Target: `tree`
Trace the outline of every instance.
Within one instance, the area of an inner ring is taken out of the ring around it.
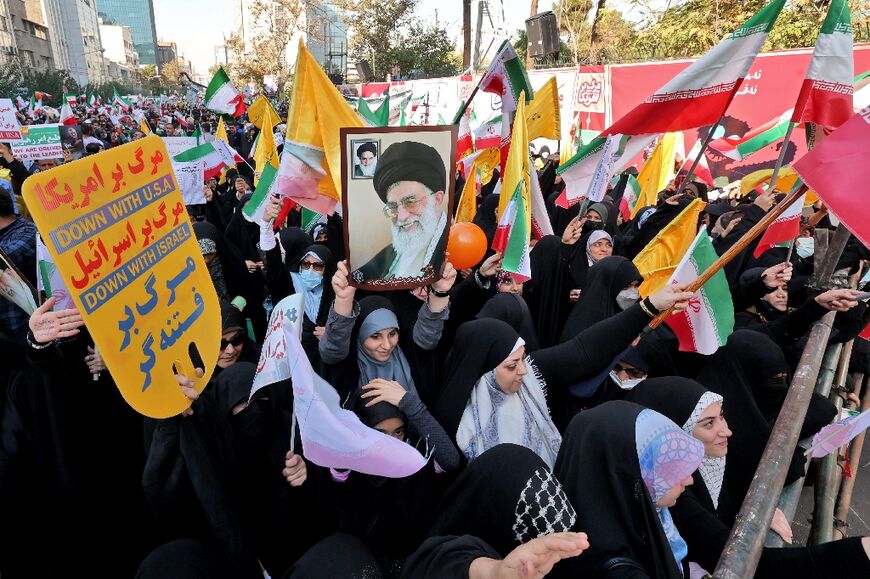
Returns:
[[[290,77],[293,63],[287,63],[286,52],[289,44],[297,32],[307,31],[308,36],[317,36],[320,18],[315,7],[305,12],[308,4],[305,0],[252,0],[248,7],[248,15],[251,22],[251,38],[245,39],[236,34],[227,39],[226,45],[231,57],[226,69],[236,85],[242,85],[251,82],[262,89],[264,75],[276,75],[279,93],[283,93]]]
[[[417,77],[432,77],[451,76],[460,72],[461,58],[456,52],[454,45],[445,28],[441,27],[437,21],[433,23],[424,23],[420,21],[415,21],[410,24],[406,30],[402,31],[397,43],[382,59],[387,63],[392,63],[393,72],[397,67],[400,78],[411,75]]]
[[[375,77],[382,79],[392,72],[392,67],[396,64],[390,56],[393,49],[397,47],[402,37],[401,30],[407,30],[414,20],[414,13],[418,0],[337,0],[333,3],[341,9],[342,17],[349,30],[349,50],[351,55],[358,60],[367,60]]]
[[[596,63],[623,60],[632,54],[636,33],[631,24],[626,21],[618,11],[606,7],[604,0],[560,0],[554,7],[560,31],[568,36],[567,47],[575,63]],[[594,15],[590,24],[590,17],[594,9]]]

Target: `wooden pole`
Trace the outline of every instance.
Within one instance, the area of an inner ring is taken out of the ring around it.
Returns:
[[[775,206],[735,244],[731,247],[710,266],[694,281],[687,287],[686,291],[693,292],[697,291],[719,271],[738,255],[754,240],[793,203],[808,189],[805,183],[795,187],[780,203]],[[672,311],[667,309],[649,323],[651,328],[657,328]]]

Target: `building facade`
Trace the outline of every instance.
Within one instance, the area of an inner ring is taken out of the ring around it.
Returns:
[[[45,23],[40,4],[37,0],[7,0],[14,32],[16,48],[19,60],[25,65],[41,71],[47,71],[54,68],[54,63],[49,31]]]
[[[165,64],[178,61],[178,52],[176,42],[171,42],[157,41],[156,62],[158,69],[162,69]]]
[[[13,62],[17,57],[17,50],[11,13],[7,0],[0,0],[0,63],[4,63]]]
[[[40,0],[44,21],[50,32],[50,38],[55,68],[68,70],[74,79],[82,86],[102,82],[106,79],[106,74],[96,6],[95,0]]]
[[[107,24],[100,18],[100,33],[104,51],[103,55],[107,66],[106,72],[109,79],[118,80],[130,84],[136,84],[138,80],[139,58],[135,48],[130,28],[124,25],[112,24]]]
[[[135,48],[139,56],[140,64],[147,64],[158,65],[157,50],[158,45],[153,5],[152,0],[91,0],[99,4],[99,13],[106,23],[119,24],[129,27],[131,31]]]

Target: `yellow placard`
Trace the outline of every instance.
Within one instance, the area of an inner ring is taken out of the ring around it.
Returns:
[[[193,231],[165,145],[158,136],[153,135],[27,178],[23,185],[23,196],[43,239],[112,376],[126,401],[138,412],[157,419],[177,415],[191,404],[178,387],[172,366],[195,381],[198,392],[203,390],[217,362],[221,329],[219,302]],[[206,374],[198,381],[193,374],[195,348]]]

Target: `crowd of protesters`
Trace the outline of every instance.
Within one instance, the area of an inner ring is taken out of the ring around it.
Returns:
[[[325,216],[306,232],[296,209],[279,222],[280,203],[269,204],[260,225],[242,219],[241,208],[251,199],[254,173],[246,163],[204,184],[206,204],[188,207],[203,257],[221,303],[220,355],[208,387],[197,396],[189,377],[178,376],[179,388],[193,400],[188,412],[163,420],[144,418],[125,404],[77,311],[53,309],[49,298],[30,317],[12,303],[0,299],[0,386],[0,575],[5,579],[68,576],[162,578],[428,578],[553,577],[662,578],[702,577],[715,568],[782,405],[812,322],[836,310],[832,341],[854,339],[868,321],[867,307],[850,288],[817,292],[807,285],[814,268],[813,228],[835,228],[821,210],[808,217],[795,251],[775,247],[754,259],[752,244],[726,267],[737,327],[726,344],[711,356],[681,352],[669,327],[646,328],[661,311],[691,307],[692,294],[674,284],[642,298],[637,289],[643,279],[631,260],[695,198],[708,199],[708,186],[698,181],[661,191],[658,202],[624,221],[619,202],[628,174],[584,214],[554,204],[563,188],[552,160],[541,160],[538,175],[555,234],[537,240],[530,254],[532,277],[525,285],[501,269],[502,255],[490,251],[476,267],[457,272],[448,264],[432,286],[411,291],[359,292],[350,283],[340,214]],[[406,442],[427,456],[427,465],[413,476],[395,479],[319,467],[310,461],[291,423],[293,390],[286,380],[261,389],[248,401],[271,306],[293,292],[306,294],[302,346],[312,365],[365,425]],[[0,248],[36,286],[36,230],[20,197],[21,184],[34,172],[51,170],[69,159],[44,159],[27,166],[4,143],[0,148]],[[855,537],[823,545],[764,550],[757,577],[870,577],[870,538]],[[777,198],[773,192],[709,201],[697,226],[708,228],[721,255],[766,214]],[[213,135],[219,118],[202,108],[150,100],[132,107],[159,136]],[[89,155],[146,136],[142,121],[79,104],[75,109]],[[491,243],[497,227],[498,173],[481,189],[475,221]],[[800,431],[805,438],[833,420],[837,409],[826,399],[815,395]],[[258,129],[243,120],[227,123],[229,144],[247,159]],[[870,254],[854,237],[836,267],[846,277],[857,275]],[[870,373],[868,343],[855,340],[854,371]],[[805,475],[801,449],[793,457],[787,484]],[[791,543],[790,525],[778,511],[771,529]]]

